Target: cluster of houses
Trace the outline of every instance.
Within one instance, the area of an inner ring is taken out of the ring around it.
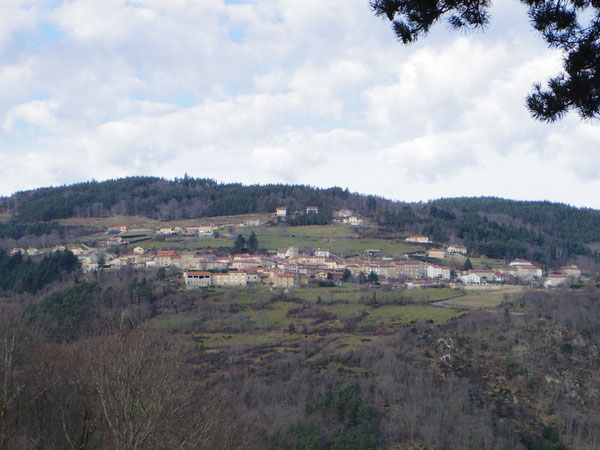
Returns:
[[[216,225],[212,223],[189,226],[164,226],[154,230],[140,229],[141,230],[132,229],[127,225],[114,225],[105,232],[109,237],[102,242],[106,246],[127,244],[130,242],[124,233],[145,232],[154,231],[157,236],[173,236],[214,237],[217,230],[224,229],[235,226],[246,227],[259,227],[266,224],[258,217],[251,217],[244,219],[244,223],[236,224],[226,224]],[[364,220],[352,211],[348,209],[342,209],[334,212],[334,223],[355,226],[364,226]],[[274,218],[278,220],[285,220],[288,215],[288,207],[276,207]],[[315,206],[308,206],[304,209],[306,214],[319,214],[319,207]]]
[[[339,224],[345,224],[353,226],[364,226],[364,219],[361,218],[351,210],[345,208],[334,212],[334,217],[333,222]],[[285,219],[288,214],[288,207],[277,207],[275,213],[275,217],[278,219]],[[316,206],[308,206],[304,209],[306,214],[318,214],[320,209]]]
[[[328,249],[315,249],[309,254],[300,253],[296,246],[285,249],[278,249],[275,255],[236,255],[230,258],[219,258],[212,255],[180,256],[180,262],[176,261],[177,255],[171,253],[172,263],[183,269],[183,277],[188,288],[203,286],[240,286],[256,283],[270,284],[275,287],[288,288],[320,281],[340,282],[348,272],[355,279],[364,279],[372,273],[376,274],[378,279],[385,282],[403,282],[410,288],[423,287],[438,283],[452,282],[458,284],[468,285],[529,283],[543,281],[544,287],[556,287],[569,284],[580,277],[581,273],[576,266],[564,266],[544,279],[542,270],[528,261],[518,259],[513,261],[506,267],[491,269],[476,269],[465,271],[455,271],[447,266],[415,260],[341,260],[330,253]],[[158,264],[165,266],[168,261],[161,260]]]
[[[31,256],[35,256],[40,254],[42,253],[39,249],[32,247],[30,247],[26,249],[20,248],[13,248],[8,251],[9,254],[12,255],[19,253],[23,255]]]
[[[189,227],[170,226],[160,227],[155,234],[168,236],[171,235],[199,236],[208,235],[212,235],[218,227],[214,224],[203,224],[205,225],[187,226]]]
[[[303,254],[297,247],[282,248],[268,254],[240,254],[222,257],[190,251],[161,250],[157,252],[148,252],[142,247],[134,247],[130,253],[115,255],[104,253],[97,249],[83,248],[79,246],[57,246],[52,251],[68,249],[77,256],[85,272],[97,270],[100,264],[113,268],[131,267],[140,269],[153,268],[170,268],[181,271],[187,288],[214,286],[243,286],[260,283],[271,285],[276,288],[288,288],[320,281],[340,282],[351,276],[356,280],[363,280],[375,273],[379,281],[390,283],[404,283],[409,288],[423,287],[438,283],[450,283],[466,285],[533,283],[549,288],[569,285],[580,278],[581,273],[577,266],[564,266],[544,278],[542,269],[524,259],[516,259],[504,267],[459,271],[440,264],[418,260],[382,258],[379,250],[365,250],[365,257],[357,259],[342,259],[334,255],[327,248],[315,248]],[[467,255],[467,248],[462,245],[450,245],[445,248],[429,248],[426,253],[429,258],[442,259],[449,255]],[[217,226],[210,224],[184,228],[172,227],[160,228],[156,233],[165,234],[212,233]],[[408,236],[407,242],[422,244],[431,243],[426,236]],[[10,253],[20,252],[25,255],[39,255],[39,250],[32,248],[25,249],[15,248]],[[350,210],[340,210],[335,215],[341,219],[355,217]],[[129,230],[128,226],[115,226],[114,230],[119,234]],[[277,212],[285,213],[286,208],[278,208]],[[116,236],[109,239],[116,239],[122,236]]]
[[[445,248],[429,248],[427,251],[427,256],[431,258],[437,258],[441,259],[449,255],[465,255],[469,252],[466,246],[458,244],[453,244],[448,246]],[[416,235],[412,235],[405,238],[405,241],[409,243],[420,244],[433,244],[427,236]]]

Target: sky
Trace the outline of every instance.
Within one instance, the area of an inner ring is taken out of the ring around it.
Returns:
[[[554,125],[534,121],[523,101],[535,82],[543,82],[561,70],[562,54],[548,47],[531,28],[524,7],[516,0],[501,1],[491,9],[491,25],[483,32],[468,33],[451,29],[439,22],[430,35],[407,47],[397,41],[388,22],[374,16],[366,0],[1,0],[0,9],[0,196],[38,187],[137,175],[206,177],[225,182],[306,184],[321,187],[340,186],[351,191],[405,201],[417,201],[456,196],[496,196],[515,199],[554,201],[600,209],[600,124],[580,121],[574,113]]]

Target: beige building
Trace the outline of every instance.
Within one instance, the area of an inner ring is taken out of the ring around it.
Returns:
[[[427,264],[420,261],[412,261],[396,261],[395,264],[399,270],[399,274],[408,278],[415,279],[421,278],[426,276],[427,272]]]
[[[243,271],[228,271],[230,272],[214,273],[212,275],[212,284],[216,286],[244,286],[258,282],[258,276],[256,272],[250,273]]]
[[[158,229],[157,233],[161,235],[171,235],[176,233],[175,229],[172,227],[162,227]]]
[[[290,288],[295,286],[295,275],[290,273],[275,273],[273,277],[273,286],[283,288]]]
[[[462,245],[449,245],[447,249],[447,253],[458,254],[467,254],[467,247]]]
[[[176,253],[174,250],[163,250],[158,252],[154,259],[157,266],[162,267],[168,267],[172,265],[175,265]]]
[[[286,218],[287,214],[287,207],[277,207],[275,213],[276,217],[281,218]]]
[[[261,225],[261,222],[259,218],[250,218],[246,220],[244,224],[247,227],[257,227]]]
[[[568,266],[563,266],[559,268],[559,273],[564,274],[570,277],[574,278],[578,278],[581,276],[581,272],[579,268],[575,265],[572,265]]]
[[[542,276],[542,270],[537,267],[533,265],[527,265],[523,264],[523,265],[514,266],[516,270],[516,276],[523,280],[529,280],[539,278]]]
[[[433,249],[429,249],[427,252],[427,256],[431,258],[443,259],[445,256],[445,250],[443,249],[435,248]]]

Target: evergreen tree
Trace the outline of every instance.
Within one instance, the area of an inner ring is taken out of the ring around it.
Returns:
[[[370,283],[377,284],[379,281],[379,277],[377,273],[375,271],[371,271],[367,277],[367,281],[372,282]]]
[[[241,253],[245,250],[246,241],[243,235],[239,234],[238,235],[234,243],[234,245],[232,249],[232,254]]]
[[[473,266],[469,258],[467,258],[463,265],[462,270],[465,271],[472,270],[473,268]]]
[[[352,275],[351,271],[349,269],[345,268],[343,272],[342,279],[343,282],[347,282],[350,278],[351,280]]]
[[[259,243],[255,233],[256,232],[252,231],[247,241],[247,243],[248,251],[253,254],[257,252]]]
[[[597,1],[583,0],[519,0],[529,8],[529,15],[533,26],[547,42],[549,47],[562,49],[564,56],[564,71],[548,81],[548,89],[544,91],[539,83],[535,85],[533,93],[527,97],[526,104],[533,117],[539,120],[551,122],[561,118],[571,109],[576,110],[582,119],[600,118],[600,24],[600,5]],[[429,1],[415,0],[371,0],[370,4],[376,15],[384,17],[392,21],[394,33],[405,44],[410,43],[427,34],[433,24],[446,17],[451,28],[462,29],[481,29],[489,23],[489,8],[492,2],[488,0],[433,0]]]

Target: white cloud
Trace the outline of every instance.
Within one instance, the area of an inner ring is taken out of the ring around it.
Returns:
[[[378,152],[377,159],[382,166],[394,166],[405,181],[424,180],[430,182],[436,182],[442,177],[449,174],[461,174],[468,173],[472,166],[478,162],[478,157],[482,152],[480,147],[482,139],[481,135],[474,132],[461,132],[457,133],[446,133],[422,137],[402,142]]]
[[[32,30],[39,19],[40,13],[40,9],[38,5],[30,0],[3,0],[0,4],[0,52],[2,52],[5,46],[9,43],[12,38],[14,33],[19,32],[26,32]]]
[[[257,170],[261,173],[273,177],[279,181],[295,182],[304,176],[315,167],[327,165],[333,160],[338,161],[357,147],[365,145],[365,135],[361,132],[342,129],[334,129],[324,133],[303,133],[291,132],[277,138],[271,143],[255,148],[252,153],[252,159]]]
[[[34,125],[46,131],[55,132],[59,131],[59,121],[56,116],[56,112],[59,106],[57,102],[52,100],[39,100],[16,106],[7,113],[2,127],[7,131],[13,131],[16,122],[21,121]]]
[[[284,181],[326,186],[334,184],[365,192],[413,200],[450,195],[492,194],[540,198],[547,194],[565,202],[565,190],[577,197],[600,179],[597,127],[571,119],[549,126],[532,121],[522,102],[534,81],[541,81],[560,70],[560,54],[548,51],[530,29],[521,4],[495,6],[492,26],[485,35],[449,33],[442,25],[412,47],[396,43],[388,23],[374,17],[365,0],[269,0],[228,5],[222,0],[112,0],[6,1],[0,5],[0,153],[18,177],[0,168],[0,193],[42,185],[137,174],[180,176],[185,172],[229,181],[256,182]],[[570,183],[560,191],[544,187],[545,176],[562,174]],[[39,29],[44,23],[57,30],[53,39],[46,39]],[[465,182],[465,178],[486,174],[480,183]],[[600,201],[589,196],[587,203],[600,207]],[[528,170],[512,167],[521,160]],[[506,185],[525,187],[516,191]]]

